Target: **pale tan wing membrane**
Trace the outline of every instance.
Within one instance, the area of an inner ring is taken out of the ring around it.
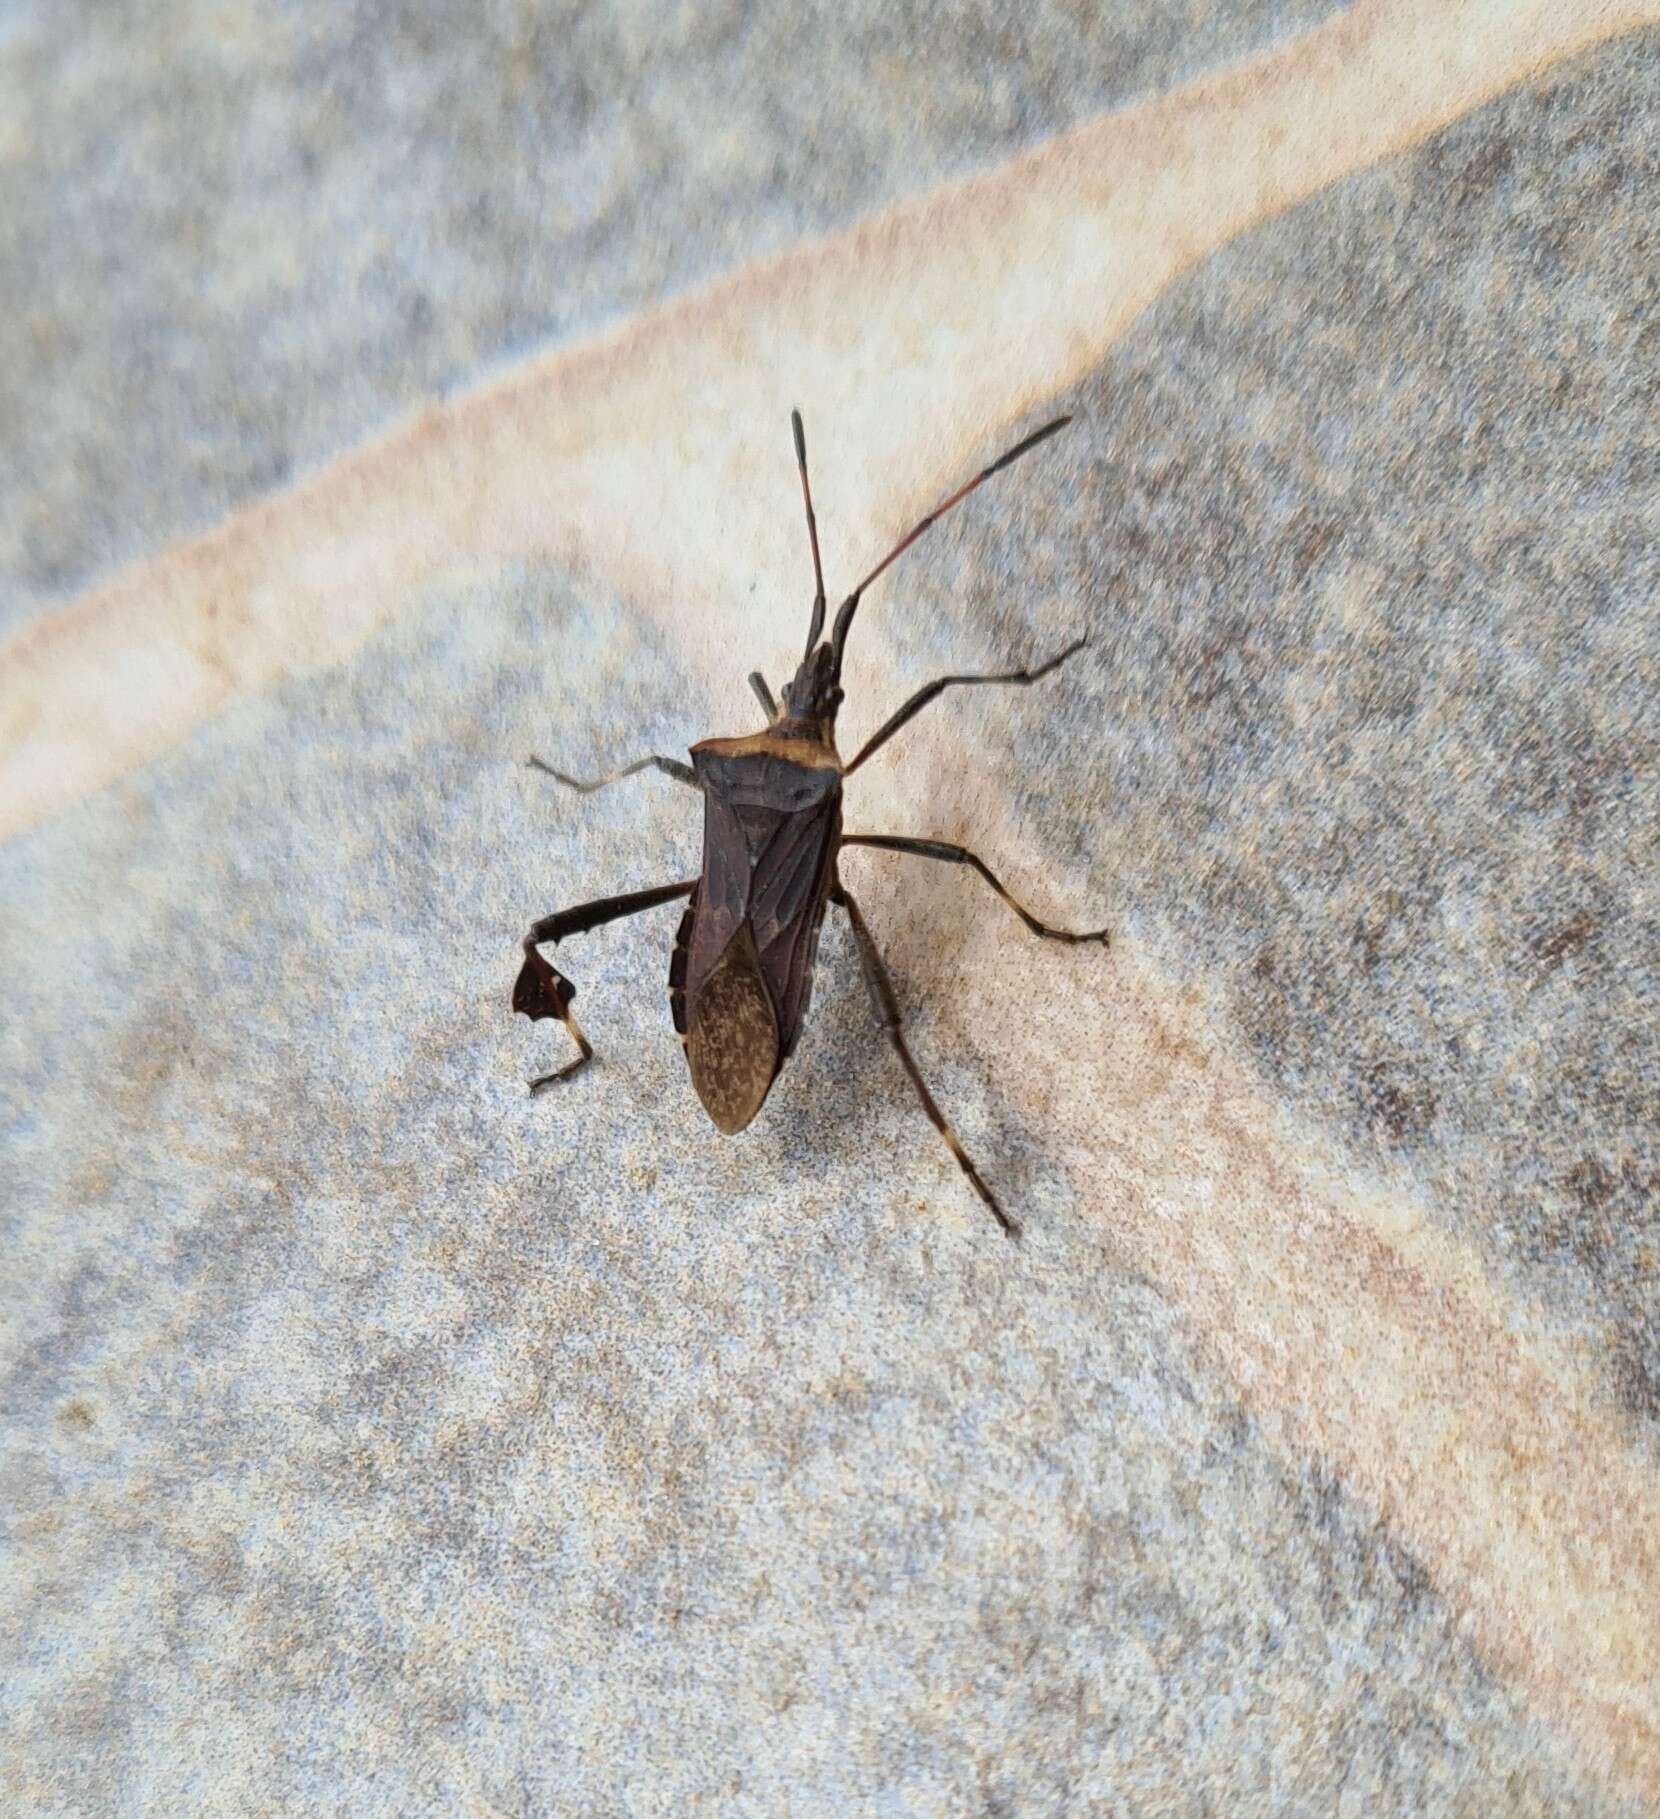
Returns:
[[[776,1013],[765,983],[750,924],[745,920],[696,992],[686,1034],[686,1052],[695,1090],[713,1122],[723,1133],[734,1134],[747,1126],[762,1105],[781,1061]]]

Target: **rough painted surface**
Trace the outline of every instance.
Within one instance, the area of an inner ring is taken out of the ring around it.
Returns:
[[[593,331],[650,302],[927,184],[975,169],[1087,116],[1288,36],[1333,9],[1323,0],[1245,0],[1224,10],[1137,0],[1103,9],[975,4],[944,13],[872,3],[756,8],[733,1],[675,9],[647,0],[605,4],[351,0],[318,8],[16,0],[0,10],[0,84],[14,101],[0,125],[0,420],[9,469],[26,477],[0,494],[0,631],[118,561],[210,524],[225,510],[313,468],[424,399],[552,338]]]
[[[701,532],[650,508],[565,561],[420,552],[398,614],[336,668],[230,691],[222,714],[0,848],[0,920],[12,993],[0,1040],[0,1206],[4,1212],[0,1795],[22,1811],[1637,1812],[1660,1798],[1656,1426],[1656,689],[1655,192],[1660,45],[1651,33],[1609,43],[1233,242],[1172,285],[1098,364],[1041,399],[1081,422],[906,559],[861,616],[846,745],[931,672],[1046,653],[1083,624],[1096,648],[1036,691],[946,699],[849,788],[848,827],[969,841],[1043,914],[1119,924],[1111,954],[1036,945],[970,875],[864,852],[846,870],[895,969],[924,1071],[1028,1237],[1009,1246],[968,1192],[872,1029],[846,927],[831,920],[812,1022],[758,1122],[730,1143],[699,1119],[664,999],[676,905],[560,948],[601,1062],[563,1094],[526,1101],[521,1077],[567,1050],[557,1029],[506,1015],[522,924],[555,904],[686,875],[697,805],[654,775],[576,804],[513,759],[618,759],[752,723],[742,672],[796,647],[807,575],[782,398],[770,443],[715,422],[706,452],[745,482]],[[921,474],[889,475],[881,397],[809,423],[831,583],[1004,432],[944,410]],[[265,577],[268,607],[375,572],[345,540],[367,497],[361,468],[302,496],[310,563]],[[458,414],[373,471],[414,520]],[[670,321],[642,353],[637,397],[677,397]],[[182,407],[161,486],[197,515]],[[846,336],[907,331],[899,293],[847,320]],[[486,493],[462,446],[450,535]],[[705,271],[766,245],[765,235],[688,254]],[[706,309],[747,323],[743,272]],[[1195,17],[1174,80],[1223,29]]]
[[[1054,825],[1170,953],[1226,982],[1229,1015],[1290,1101],[1371,1159],[1403,1163],[1537,1311],[1568,1307],[1620,1401],[1660,1457],[1660,983],[1660,408],[1660,222],[1646,201],[1660,181],[1660,150],[1627,124],[1660,104],[1652,35],[1456,126],[1418,156],[1364,176],[1222,253],[1147,315],[1076,402],[1096,438],[1069,522],[1021,515],[997,550],[1000,580],[966,562],[933,599],[1016,594],[1018,575],[1061,570],[1088,522],[1096,534],[1089,586],[1105,621],[1101,713],[1114,732],[1076,759]],[[1020,790],[1020,767],[999,753],[1006,789]]]

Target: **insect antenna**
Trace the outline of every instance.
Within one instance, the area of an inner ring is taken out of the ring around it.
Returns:
[[[1069,414],[1054,420],[1036,430],[996,459],[921,519],[856,586],[839,607],[833,630],[833,673],[839,681],[846,638],[862,594],[893,562],[947,512],[966,498],[984,482],[1056,433],[1072,420]],[[821,625],[821,616],[815,614],[815,636]]]
[[[791,418],[797,462],[803,495],[814,569],[816,590],[811,613],[810,626],[804,655],[810,655],[822,633],[826,610],[826,600],[815,515],[809,485],[803,423],[798,409],[792,409]]]

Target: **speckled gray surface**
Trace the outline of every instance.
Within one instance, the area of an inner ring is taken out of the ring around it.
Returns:
[[[905,191],[980,166],[1073,121],[1283,37],[1331,10],[1319,0],[1254,0],[1224,9],[1134,4],[1095,9],[830,5],[800,7],[490,4],[365,0],[327,7],[63,4],[12,5],[0,38],[0,80],[21,105],[0,127],[0,449],[24,482],[0,495],[0,631],[120,560],[212,523],[227,509],[328,458],[414,404],[548,338],[593,330],[655,298],[853,218]]]
[[[566,949],[603,1064],[566,1100],[525,1103],[521,1078],[551,1041],[504,1014],[518,930],[555,901],[684,874],[697,850],[688,799],[651,777],[575,808],[515,764],[524,751],[619,754],[750,723],[740,672],[780,647],[765,606],[724,696],[686,682],[673,641],[583,578],[541,565],[434,585],[350,664],[243,701],[184,745],[0,850],[0,918],[12,994],[0,1033],[0,1395],[0,1800],[14,1812],[1625,1813],[1594,1744],[1567,1734],[1470,1644],[1463,1600],[1341,1476],[1261,1423],[1176,1300],[1123,1262],[986,1047],[962,1048],[960,1007],[907,994],[929,1077],[1029,1227],[1012,1248],[978,1215],[872,1032],[849,941],[830,927],[810,1029],[757,1127],[730,1145],[697,1120],[663,996],[672,909]],[[1082,616],[1097,647],[1046,692],[952,705],[961,744],[916,746],[917,831],[1015,825],[1054,866],[1026,877],[1057,912],[1106,904],[1130,944],[1214,1005],[1217,1057],[1247,1056],[1271,1097],[1348,1157],[1407,1179],[1506,1289],[1517,1324],[1568,1337],[1650,1458],[1656,1367],[1656,687],[1655,138],[1660,39],[1611,44],[1240,240],[1173,288],[1068,403],[1083,419],[1052,461],[915,553],[865,630],[907,678],[1047,643]],[[237,418],[247,299],[202,328],[198,400],[165,386],[154,434],[92,480],[73,452],[102,389],[138,385],[115,332],[46,310],[89,341],[31,449],[17,599],[31,612],[89,567],[188,530],[268,475],[271,448],[318,460],[429,383],[549,328],[578,327],[1124,92],[1066,87],[1071,27],[1028,26],[1033,92],[963,152],[979,49],[940,63],[937,163],[862,151],[809,198],[769,174],[790,112],[732,126],[754,204],[718,202],[665,267],[661,222],[685,197],[649,158],[637,201],[591,246],[578,302],[478,273],[427,323],[330,292],[259,384],[299,372],[306,428]],[[960,916],[957,880],[884,902],[880,933],[903,956]],[[1157,27],[1129,88],[1199,66],[1230,29],[1197,16]],[[716,107],[775,41],[708,39]],[[327,292],[337,243],[321,233],[300,274]],[[230,479],[195,464],[199,437],[247,462]],[[426,50],[435,95],[471,52]],[[831,37],[823,81],[871,57]],[[663,64],[663,95],[699,78],[691,55]],[[157,67],[188,69],[186,14]],[[1105,956],[1069,957],[1081,1002]],[[452,149],[441,183],[484,183]],[[444,259],[408,255],[442,299]],[[162,260],[147,309],[174,310]]]
[[[1092,853],[1094,872],[1177,966],[1227,982],[1231,1011],[1260,1064],[1305,1115],[1334,1125],[1359,1152],[1406,1163],[1533,1302],[1590,1335],[1628,1412],[1660,1441],[1660,381],[1660,229],[1648,200],[1660,191],[1660,143],[1636,124],[1660,114],[1660,37],[1646,33],[1460,123],[1420,153],[1358,178],[1224,251],[1148,313],[1098,380],[1072,399],[1096,441],[1075,515],[1040,528],[1013,516],[992,577],[968,555],[936,601],[1017,596],[1021,574],[1086,573],[1107,629],[1097,711],[1112,737],[1044,755],[1068,766],[1067,801],[1046,798],[1058,847]],[[1021,789],[1025,752],[994,756],[1009,790]]]
[[[1044,1166],[1043,1137],[996,1113],[997,1082],[947,1064],[936,1017],[919,1005],[914,1040],[1034,1229],[1019,1249],[963,1206],[872,1032],[848,941],[831,929],[815,1018],[762,1123],[738,1146],[698,1124],[662,996],[672,910],[568,950],[604,1068],[566,1108],[523,1100],[524,1028],[503,1015],[504,939],[545,896],[684,869],[696,844],[681,792],[647,781],[574,818],[501,754],[553,739],[673,739],[685,698],[673,667],[614,614],[537,576],[490,600],[441,598],[349,672],[241,709],[185,753],[5,853],[4,919],[31,961],[5,1042],[8,1244],[33,1266],[9,1291],[6,1456],[7,1797],[23,1810],[687,1811],[1076,1811],[1082,1801],[1173,1811],[1195,1798],[1257,1810],[1452,1810],[1499,1786],[1514,1812],[1604,1811],[1529,1717],[1477,1667],[1418,1568],[1317,1469],[1280,1464],[1155,1293],[1112,1270]],[[593,694],[522,662],[524,646],[591,657]],[[63,1011],[59,983],[81,959],[120,988]]]

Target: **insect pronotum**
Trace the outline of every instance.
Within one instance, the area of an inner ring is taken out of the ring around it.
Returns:
[[[944,513],[1071,421],[1064,415],[1027,436],[927,513],[854,588],[840,605],[828,640],[823,638],[826,599],[800,413],[791,415],[816,584],[804,655],[779,707],[760,671],[748,679],[769,720],[759,733],[703,740],[690,748],[691,765],[655,753],[591,781],[574,778],[533,756],[528,763],[570,789],[590,793],[651,767],[703,794],[704,856],[698,878],[586,903],[539,919],[528,931],[512,1006],[532,1019],[555,1017],[564,1023],[579,1051],[575,1060],[530,1082],[532,1093],[573,1076],[594,1054],[570,1010],[576,988],[543,957],[538,948],[671,901],[686,898],[668,975],[671,1009],[698,1097],[720,1131],[738,1133],[753,1120],[795,1044],[808,1008],[819,932],[829,904],[847,913],[874,1007],[924,1109],[982,1200],[1011,1237],[1020,1233],[961,1145],[930,1092],[907,1045],[893,983],[857,904],[838,878],[837,857],[842,846],[859,845],[973,868],[1034,934],[1063,942],[1108,942],[1107,929],[1073,933],[1047,925],[1017,903],[979,856],[956,844],[892,834],[843,833],[842,783],[946,688],[987,684],[1029,685],[1057,669],[1088,642],[1081,637],[1036,667],[1004,673],[942,676],[915,692],[843,765],[834,738],[845,643],[863,592]]]

